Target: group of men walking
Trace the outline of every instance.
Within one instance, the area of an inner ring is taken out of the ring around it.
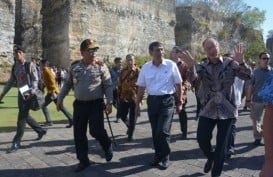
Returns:
[[[71,64],[66,80],[60,92],[56,89],[49,86],[46,100],[52,100],[57,104],[57,110],[61,110],[72,124],[72,117],[63,106],[63,100],[73,87],[75,100],[73,104],[73,127],[76,152],[79,163],[75,171],[79,172],[91,165],[88,155],[88,140],[86,134],[88,125],[91,136],[98,140],[104,151],[106,161],[111,161],[113,155],[112,142],[104,127],[104,112],[109,115],[112,111],[113,100],[117,101],[114,105],[118,108],[117,117],[123,121],[127,127],[128,141],[132,141],[137,118],[140,114],[140,106],[146,92],[147,96],[147,109],[149,121],[151,125],[154,153],[154,158],[150,161],[150,166],[160,166],[166,170],[170,164],[170,136],[172,120],[176,111],[179,115],[183,140],[187,137],[187,118],[185,107],[187,100],[186,92],[192,82],[199,82],[197,97],[200,103],[200,111],[198,115],[197,141],[207,160],[204,169],[205,174],[211,171],[211,177],[216,177],[221,175],[232,127],[238,115],[238,108],[236,101],[234,82],[236,77],[245,80],[250,79],[252,74],[250,67],[245,63],[243,46],[239,45],[234,46],[234,54],[232,58],[221,56],[219,43],[216,39],[209,37],[202,44],[207,57],[202,62],[198,62],[188,51],[182,51],[177,46],[173,48],[170,55],[171,59],[166,59],[163,44],[159,42],[152,42],[148,48],[151,59],[139,69],[135,64],[135,56],[131,54],[126,55],[126,67],[117,69],[119,75],[116,80],[111,80],[111,73],[105,64],[99,61],[96,54],[99,48],[95,40],[87,39],[81,43],[80,48],[82,59],[78,60]],[[11,87],[12,83],[16,80],[18,88],[26,84],[31,87],[29,94],[24,96],[19,94],[19,111],[17,127],[17,132],[11,150],[16,150],[20,147],[20,143],[26,121],[38,134],[40,140],[46,132],[29,115],[29,98],[37,88],[35,69],[31,69],[32,83],[28,83],[26,77],[27,73],[23,72],[25,60],[19,57],[24,54],[18,48],[13,51],[16,59],[16,67],[2,93],[0,99],[1,100]],[[217,125],[216,149],[211,148],[212,132]],[[46,67],[47,61],[43,61],[42,66]],[[48,69],[44,68],[43,73],[47,73]],[[120,63],[120,58],[114,61]],[[42,109],[46,116],[46,109]],[[249,94],[247,99],[252,98]]]

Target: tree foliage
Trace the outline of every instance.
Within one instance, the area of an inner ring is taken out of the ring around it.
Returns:
[[[261,24],[264,22],[265,18],[265,11],[259,9],[255,7],[248,6],[247,4],[240,0],[177,0],[177,5],[181,4],[188,5],[198,4],[201,3],[208,4],[209,7],[215,11],[223,13],[226,16],[232,16],[240,14],[241,22],[245,27],[250,28],[261,30]]]
[[[219,40],[223,42],[232,41],[244,41],[246,48],[246,58],[251,58],[256,59],[258,54],[262,51],[266,51],[265,45],[263,39],[261,26],[265,19],[265,11],[259,10],[258,8],[249,6],[241,0],[177,0],[177,2],[188,5],[193,5],[202,3],[207,5],[208,8],[210,8],[223,16],[226,20],[225,25],[222,30],[218,32],[217,36]],[[234,36],[234,32],[239,29],[241,35],[240,39],[235,39],[237,40],[232,39]],[[268,36],[273,37],[273,29]]]
[[[265,11],[260,11],[258,8],[254,7],[256,8],[252,8],[246,11],[242,14],[242,23],[245,27],[250,28],[261,30],[261,25],[265,20]]]

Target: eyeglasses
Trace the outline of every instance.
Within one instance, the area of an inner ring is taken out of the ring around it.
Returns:
[[[269,60],[269,58],[267,57],[263,58],[260,59],[264,60]]]
[[[88,51],[89,53],[93,53],[97,52],[98,49],[96,48],[92,48],[94,49],[89,49]]]

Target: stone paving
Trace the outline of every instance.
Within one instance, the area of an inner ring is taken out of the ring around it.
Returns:
[[[153,156],[151,133],[150,125],[147,118],[147,114],[144,107],[142,113],[138,120],[133,142],[127,142],[126,133],[126,127],[122,122],[116,123],[113,112],[110,116],[111,123],[115,137],[117,145],[114,149],[114,156],[112,161],[107,163],[104,158],[104,154],[98,143],[89,134],[89,159],[96,163],[82,172],[76,174],[73,170],[78,162],[76,158],[73,139],[73,129],[67,129],[64,124],[57,122],[51,127],[48,127],[47,135],[40,141],[35,141],[37,134],[31,129],[26,129],[22,143],[22,149],[10,154],[6,154],[6,150],[10,145],[15,132],[0,133],[0,177],[119,177],[123,176],[130,177],[193,177],[210,176],[210,174],[203,174],[203,167],[206,160],[198,146],[196,139],[196,134],[197,122],[195,119],[195,99],[192,93],[189,93],[189,102],[186,107],[189,119],[188,124],[188,140],[180,140],[181,133],[177,115],[175,115],[172,127],[171,147],[172,151],[170,159],[172,164],[166,171],[158,168],[150,168],[149,163]],[[264,159],[264,146],[257,146],[252,145],[253,141],[251,121],[249,117],[249,112],[244,112],[240,109],[240,115],[237,122],[236,154],[230,159],[225,162],[222,177],[258,177]],[[105,126],[110,134],[107,122],[105,120]],[[212,142],[215,143],[215,137]]]

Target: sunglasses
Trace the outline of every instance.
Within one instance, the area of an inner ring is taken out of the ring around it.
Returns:
[[[269,58],[265,57],[260,59],[264,60],[269,60]]]
[[[90,53],[94,53],[98,51],[98,49],[96,48],[92,49],[89,49],[88,52]]]

